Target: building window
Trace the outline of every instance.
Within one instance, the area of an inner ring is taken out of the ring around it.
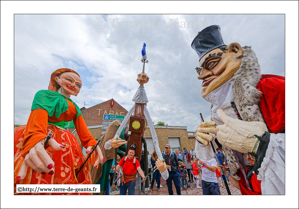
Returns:
[[[169,137],[168,140],[171,147],[171,151],[174,152],[175,149],[179,149],[181,148],[180,143],[179,137]]]

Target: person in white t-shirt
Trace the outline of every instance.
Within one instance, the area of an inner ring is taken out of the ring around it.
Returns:
[[[195,150],[196,158],[199,159],[196,163],[197,167],[201,166],[202,170],[202,183],[203,195],[220,195],[220,190],[216,175],[217,163],[215,157],[214,159],[214,154],[211,146],[208,142],[207,145],[205,145],[198,141],[197,140],[195,143]]]
[[[198,162],[202,167],[202,183],[203,195],[220,195],[220,190],[216,175],[217,163],[215,159],[216,158],[213,158],[209,160],[203,160],[199,159]]]

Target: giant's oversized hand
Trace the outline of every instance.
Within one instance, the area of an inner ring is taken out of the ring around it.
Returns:
[[[54,163],[53,161],[44,148],[44,144],[46,140],[46,137],[39,142],[32,148],[30,149],[28,154],[25,157],[25,161],[22,165],[18,174],[17,181],[24,179],[26,176],[28,167],[29,167],[38,172],[43,174],[43,175],[47,173],[51,175],[55,174],[54,173]],[[57,143],[55,139],[51,138],[48,142],[48,145],[54,149],[54,150],[58,151],[64,148],[64,146],[58,143]]]
[[[220,130],[217,133],[217,138],[220,143],[232,149],[243,153],[247,153],[247,151],[253,152],[255,153],[258,147],[259,141],[254,135],[260,136],[266,131],[268,131],[265,123],[261,122],[251,122],[243,121],[238,119],[234,119],[226,115],[222,109],[218,109],[217,114],[224,124],[216,127]]]
[[[99,163],[103,164],[104,162],[104,160],[102,152],[99,146],[97,146],[95,150],[96,151],[98,155],[97,154],[97,158],[94,164],[94,167],[98,168],[97,167]],[[86,151],[87,154],[92,150],[94,146],[89,146]]]
[[[125,140],[123,140],[119,138],[113,138],[111,141],[111,145],[113,148],[117,148],[122,145],[127,143],[127,141]]]
[[[163,172],[167,169],[166,165],[167,164],[160,159],[162,158],[158,158],[158,160],[156,162],[156,166],[158,170],[162,173]]]
[[[218,129],[217,130],[216,123],[213,121],[206,121],[208,122],[203,122],[199,125],[198,126],[196,132],[196,139],[200,142],[205,145],[208,145],[209,143],[209,141],[213,141],[213,136],[206,134],[209,133],[217,133]]]

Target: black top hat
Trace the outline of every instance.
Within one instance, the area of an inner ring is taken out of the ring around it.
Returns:
[[[226,46],[223,41],[221,34],[221,31],[220,26],[216,25],[212,25],[212,26],[207,27],[198,33],[198,34],[194,39],[191,44],[191,47],[195,50],[199,57],[199,60],[207,53],[212,50],[221,46]]]

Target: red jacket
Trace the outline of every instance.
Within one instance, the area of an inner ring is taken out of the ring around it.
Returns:
[[[193,168],[193,175],[198,175],[199,168],[196,167],[195,163],[192,163],[191,165]]]
[[[248,186],[247,188],[245,180],[240,170],[238,170],[237,174],[240,178],[239,182],[240,188],[240,192],[241,190],[242,195],[262,195],[261,190],[261,181],[257,179],[257,176],[254,172],[250,179],[248,179],[249,183],[252,188],[252,190],[248,189]],[[245,172],[247,175],[248,168],[246,168]]]
[[[259,106],[265,122],[272,133],[279,133],[285,130],[285,78],[281,76],[264,74],[261,78],[256,88],[263,93],[260,100]]]
[[[188,163],[191,163],[191,155],[189,151],[186,155],[186,159]]]
[[[260,77],[261,78],[256,88],[262,93],[259,104],[260,109],[266,124],[271,133],[279,133],[285,130],[285,78],[281,76],[265,74]],[[257,179],[257,175],[253,174],[251,178],[248,180],[252,189],[251,191],[247,186],[243,175],[239,169],[237,174],[240,178],[239,184],[242,195],[261,195],[261,181]],[[248,167],[245,172],[247,174]]]

